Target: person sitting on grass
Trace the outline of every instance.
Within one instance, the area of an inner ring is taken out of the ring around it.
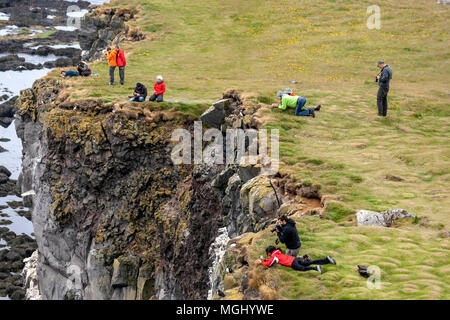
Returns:
[[[267,267],[271,267],[274,263],[278,263],[282,265],[290,267],[297,271],[307,271],[312,270],[317,271],[323,274],[322,267],[319,265],[330,264],[336,264],[335,260],[330,256],[325,257],[327,258],[312,261],[308,259],[304,259],[300,257],[294,257],[283,254],[280,248],[276,248],[273,246],[268,246],[266,249],[266,255],[270,257],[269,259],[263,259],[262,255],[260,258],[261,260],[259,263]],[[317,266],[310,266],[315,265]]]
[[[318,105],[313,107],[304,107],[307,99],[302,96],[293,96],[282,91],[278,91],[277,95],[280,100],[280,104],[272,104],[272,108],[278,108],[284,110],[289,107],[290,108],[295,108],[295,116],[310,116],[315,117],[315,111],[319,111],[322,105]]]
[[[78,71],[68,70],[66,71],[61,71],[61,76],[64,78],[72,77],[76,77],[80,75],[79,74]]]
[[[147,88],[141,83],[137,83],[134,91],[133,96],[129,101],[140,102],[141,102],[145,101],[147,94]]]
[[[153,101],[162,102],[163,100],[163,96],[165,92],[166,89],[165,84],[163,80],[163,78],[161,75],[157,77],[157,80],[155,84],[154,85],[154,92],[150,98],[149,97],[149,101]]]
[[[80,61],[77,65],[77,70],[80,76],[84,76],[86,77],[90,76],[92,72],[87,63],[83,61]]]

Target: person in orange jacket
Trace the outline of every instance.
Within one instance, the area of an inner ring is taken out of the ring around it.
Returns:
[[[150,98],[149,97],[149,101],[153,101],[162,102],[163,100],[163,96],[166,90],[165,84],[163,80],[163,78],[160,74],[160,76],[158,76],[155,84],[154,85],[154,92]]]
[[[113,85],[114,83],[114,75],[115,69],[117,66],[117,51],[108,47],[107,50],[107,54],[109,69],[110,78],[109,85]]]
[[[290,267],[295,270],[300,271],[307,271],[312,270],[320,272],[322,275],[323,271],[320,265],[329,264],[336,264],[335,260],[331,256],[327,256],[326,258],[313,261],[307,261],[299,257],[294,257],[283,254],[280,248],[275,248],[274,246],[270,246],[266,248],[266,254],[271,258],[267,259],[261,258],[259,263],[267,267],[271,267],[274,263],[278,263],[282,265]],[[313,267],[311,265],[317,265]]]

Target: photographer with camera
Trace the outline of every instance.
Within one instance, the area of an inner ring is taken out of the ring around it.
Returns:
[[[378,66],[381,70],[380,74],[377,76],[375,81],[379,83],[379,88],[377,96],[378,116],[387,116],[387,109],[388,105],[387,101],[387,97],[389,90],[389,84],[392,77],[392,71],[391,67],[386,64],[383,60],[378,61]]]
[[[276,226],[270,232],[277,232],[277,236],[280,241],[285,244],[287,249],[285,254],[296,258],[300,250],[301,244],[298,234],[298,232],[295,226],[295,221],[285,216],[281,216],[277,221]]]

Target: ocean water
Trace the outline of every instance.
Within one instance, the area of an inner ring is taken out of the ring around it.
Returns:
[[[4,166],[10,170],[12,174],[10,178],[16,180],[21,172],[22,152],[22,143],[16,134],[14,122],[7,128],[0,127],[0,138],[7,138],[11,140],[7,142],[0,142],[0,145],[8,151],[0,154],[0,165]],[[20,94],[20,91],[31,87],[34,81],[46,75],[52,69],[43,69],[39,70],[11,71],[0,72],[0,95],[7,94],[11,97]],[[10,230],[19,235],[26,234],[32,237],[33,227],[32,222],[16,213],[20,210],[28,211],[28,208],[23,208],[13,209],[9,207],[0,211],[9,215],[3,218],[9,220],[13,223],[6,226]],[[52,55],[46,57],[29,55],[30,54],[15,53],[19,56],[25,58],[27,62],[37,64],[55,60],[59,57]],[[13,25],[0,28],[0,37],[19,33],[19,28]],[[0,205],[7,205],[7,202],[16,201],[23,201],[20,197],[11,195],[4,197],[0,197]],[[50,47],[57,48],[74,47],[79,49],[79,43],[73,43],[69,44],[63,44],[53,45]],[[79,12],[73,12],[67,15],[73,17],[81,17],[88,11],[82,10]],[[56,26],[55,29],[70,31],[75,31],[74,27],[66,26]],[[108,2],[110,0],[88,0],[90,3],[99,5]],[[0,12],[0,20],[5,21],[9,20],[9,15]],[[9,297],[0,297],[0,300],[9,300]],[[4,240],[0,238],[0,244],[7,244]],[[71,2],[76,2],[79,0],[68,0]],[[8,248],[0,248],[1,251]]]

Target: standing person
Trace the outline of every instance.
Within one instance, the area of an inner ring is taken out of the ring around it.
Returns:
[[[378,116],[382,116],[385,117],[387,114],[388,103],[387,102],[387,97],[389,90],[389,85],[392,78],[392,71],[391,67],[386,64],[383,60],[378,61],[378,66],[381,70],[380,74],[376,76],[376,81],[379,85],[379,88],[377,96]]]
[[[289,107],[290,108],[295,108],[295,116],[310,116],[315,117],[315,111],[319,111],[322,105],[318,105],[313,107],[304,107],[307,99],[302,96],[293,96],[282,91],[279,91],[277,94],[280,100],[280,104],[272,104],[272,108],[278,108],[284,110]]]
[[[163,96],[166,90],[165,84],[163,80],[163,78],[161,75],[156,78],[157,79],[155,84],[154,85],[154,92],[150,98],[149,97],[149,101],[153,101],[162,102],[163,100]]]
[[[275,248],[274,246],[270,246],[266,248],[266,255],[270,257],[269,259],[264,259],[261,257],[260,265],[261,264],[267,267],[271,267],[274,263],[278,263],[282,265],[290,267],[295,270],[300,271],[305,271],[314,270],[319,272],[323,275],[323,271],[320,265],[328,264],[332,264],[336,265],[335,261],[330,255],[325,258],[312,261],[303,259],[298,257],[294,257],[287,255],[283,254],[280,248]],[[313,267],[310,265],[318,265]]]
[[[134,91],[133,96],[129,101],[140,102],[141,102],[145,101],[147,94],[147,89],[143,84],[139,83],[137,83]]]
[[[117,44],[115,49],[117,53],[117,65],[119,69],[120,83],[122,85],[124,85],[125,75],[126,58],[125,57],[124,50],[121,50]]]
[[[281,216],[277,222],[276,228],[277,236],[280,241],[285,244],[287,249],[286,254],[290,256],[297,257],[300,250],[301,244],[295,224],[295,221],[285,216]]]
[[[114,75],[115,69],[117,66],[117,53],[115,49],[107,48],[107,53],[109,69],[110,78],[109,85],[114,85]]]

